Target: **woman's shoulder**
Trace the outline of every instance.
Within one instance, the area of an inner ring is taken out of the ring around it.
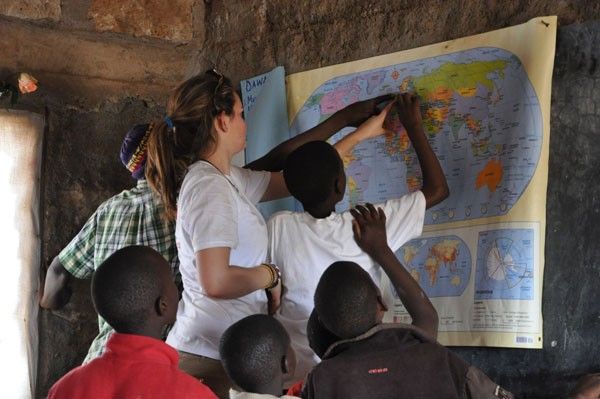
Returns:
[[[264,193],[271,178],[271,173],[267,171],[257,171],[232,165],[230,174],[231,176],[232,182],[254,202],[258,202]]]
[[[265,175],[269,175],[271,172],[263,171],[257,171],[238,166],[232,164],[230,170],[231,174],[234,178],[242,180],[246,180],[257,177],[261,177]]]
[[[184,178],[182,185],[182,191],[186,185],[195,185],[199,183],[204,184],[211,184],[211,182],[217,182],[217,184],[225,180],[225,177],[215,168],[211,165],[202,161],[198,161],[188,167],[188,170]]]
[[[229,192],[228,185],[226,178],[217,170],[209,164],[199,161],[190,166],[181,186],[179,197],[187,197],[191,196],[195,197],[202,193],[213,194],[220,191]]]
[[[186,174],[185,178],[198,177],[204,177],[219,176],[220,174],[216,168],[210,164],[204,161],[199,160],[189,166]]]

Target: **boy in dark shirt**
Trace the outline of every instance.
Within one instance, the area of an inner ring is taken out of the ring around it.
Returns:
[[[373,399],[388,398],[512,398],[511,394],[494,383],[485,375],[436,342],[437,328],[437,314],[426,295],[397,259],[387,243],[385,225],[385,213],[368,204],[352,211],[355,221],[353,228],[356,243],[381,266],[390,279],[399,296],[413,320],[412,325],[380,323],[386,308],[379,291],[367,272],[353,262],[337,262],[331,265],[321,277],[315,293],[315,309],[324,327],[342,339],[329,347],[320,363],[309,373],[302,397],[307,398],[368,398]]]

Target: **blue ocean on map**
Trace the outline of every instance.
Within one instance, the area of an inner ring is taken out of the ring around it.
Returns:
[[[523,193],[536,170],[542,146],[542,119],[539,101],[520,60],[513,54],[502,49],[483,47],[336,77],[325,82],[312,93],[296,115],[290,130],[292,136],[311,128],[349,104],[384,94],[411,91],[416,92],[421,101],[424,128],[431,145],[438,156],[450,186],[450,197],[426,212],[425,224],[435,224],[503,215],[513,207]],[[407,134],[396,116],[392,115],[391,120],[396,132],[361,143],[344,159],[348,180],[344,200],[337,205],[337,211],[343,211],[357,204],[367,202],[378,203],[419,189],[423,181],[418,161]],[[333,144],[353,129],[346,128],[332,136]]]
[[[534,229],[500,229],[480,232],[478,240],[477,257],[475,284],[475,300],[493,299],[516,300],[532,300],[534,295]]]

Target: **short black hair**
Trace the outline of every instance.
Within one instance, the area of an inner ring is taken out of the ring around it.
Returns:
[[[302,203],[305,208],[318,205],[328,199],[343,168],[343,164],[337,152],[331,145],[324,141],[313,141],[304,144],[291,153],[287,158],[284,165],[283,172],[285,182],[290,192],[296,199]]]
[[[121,333],[137,333],[145,324],[154,311],[157,301],[164,292],[165,278],[171,271],[167,262],[157,251],[149,247],[141,246],[129,246],[118,250],[102,262],[92,277],[91,292],[94,306],[98,314],[105,319],[114,330]]]
[[[364,333],[377,324],[377,308],[379,301],[379,291],[372,280],[368,273],[357,264],[353,262],[334,262],[327,268],[321,277],[316,289],[314,298],[315,308],[323,325],[334,334],[343,339],[353,338]]]
[[[317,356],[322,359],[327,350],[331,345],[340,340],[340,338],[327,329],[320,320],[318,314],[314,308],[307,322],[307,335],[310,348],[314,351]]]
[[[283,363],[290,343],[289,335],[279,321],[270,316],[262,314],[256,314],[244,318],[230,326],[222,335],[219,348],[222,364],[229,378],[239,387],[245,391],[259,393],[260,388],[266,385],[282,372]]]

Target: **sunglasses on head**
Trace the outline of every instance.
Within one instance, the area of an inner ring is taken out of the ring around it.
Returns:
[[[215,100],[216,100],[217,94],[222,85],[224,81],[224,75],[217,71],[215,67],[211,69],[206,71],[205,74],[213,77],[217,78],[217,85],[216,85],[214,90],[212,99],[215,112],[215,114],[217,114],[221,111],[221,107],[218,106]]]

